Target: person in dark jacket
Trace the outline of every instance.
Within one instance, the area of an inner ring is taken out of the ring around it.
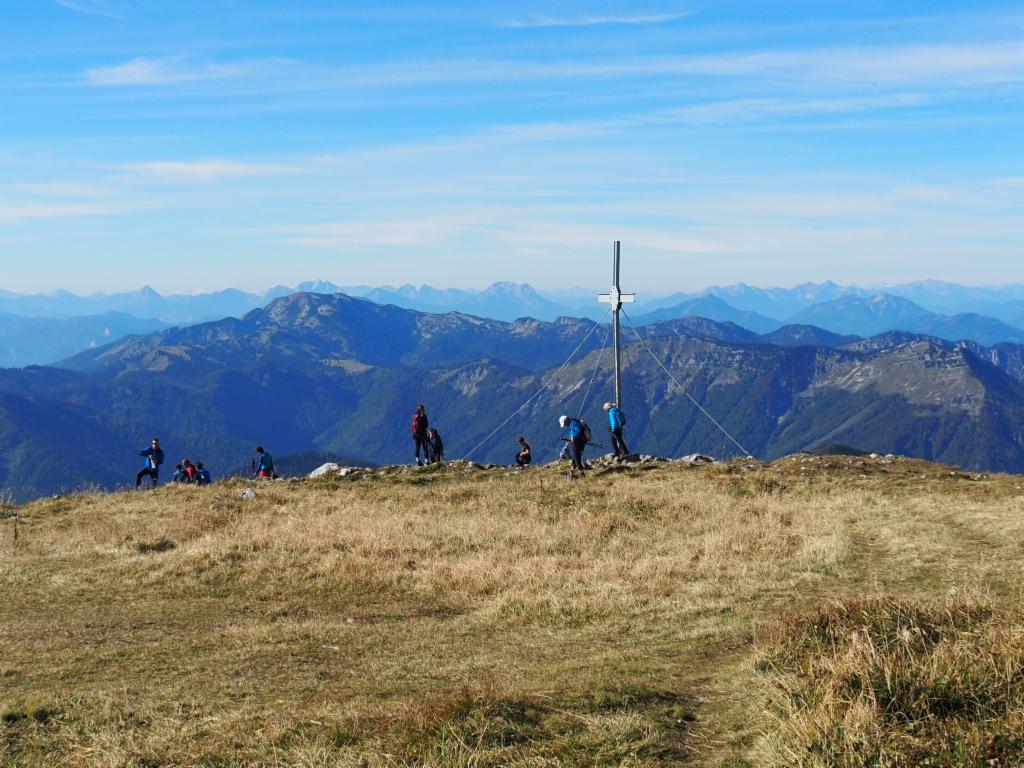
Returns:
[[[271,455],[265,451],[261,445],[256,448],[259,463],[256,472],[257,476],[261,478],[273,478],[275,475],[274,463]]]
[[[200,485],[209,485],[212,481],[211,473],[207,470],[201,462],[197,462],[196,467],[196,483]]]
[[[520,449],[516,455],[516,464],[518,468],[523,469],[532,463],[532,451],[530,445],[526,442],[524,437],[521,436],[516,439]]]
[[[148,477],[151,479],[151,487],[156,489],[158,481],[159,468],[164,461],[164,453],[160,446],[160,442],[158,438],[153,438],[150,447],[139,452],[140,456],[145,458],[145,464],[142,470],[140,470],[136,477],[136,488],[138,489],[142,482],[143,478]]]
[[[438,463],[443,460],[444,452],[444,445],[441,437],[438,431],[435,427],[428,427],[427,434],[429,453],[429,463]]]
[[[411,421],[411,431],[415,446],[415,461],[417,466],[421,466],[423,463],[420,458],[420,450],[423,449],[423,458],[429,463],[430,458],[429,453],[429,443],[428,432],[429,424],[424,404],[419,404],[416,408]]]
[[[609,426],[609,431],[612,436],[613,449],[615,458],[619,459],[624,458],[630,454],[623,438],[623,432],[626,422],[625,416],[619,407],[613,403],[604,403],[604,410],[608,416]]]
[[[585,426],[582,420],[562,415],[559,420],[560,427],[564,430],[563,440],[568,442],[571,447],[571,475],[575,477],[577,470],[581,476],[585,476],[585,467],[583,459],[583,453],[587,443]]]

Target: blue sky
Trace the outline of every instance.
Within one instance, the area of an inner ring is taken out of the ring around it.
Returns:
[[[503,278],[548,287],[605,284],[612,239],[623,240],[626,287],[659,292],[741,281],[762,285],[791,285],[808,279],[880,284],[927,278],[984,284],[1024,281],[1024,10],[1019,3],[795,2],[386,3],[139,0],[0,0],[0,259],[4,290],[110,291],[151,285],[165,292],[237,287],[253,290],[320,277],[344,284],[415,283],[475,288]]]

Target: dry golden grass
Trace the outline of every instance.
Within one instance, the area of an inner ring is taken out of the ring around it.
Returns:
[[[422,471],[347,479],[257,484],[255,500],[242,501],[243,482],[41,501],[0,518],[0,644],[0,762],[11,765],[124,766],[699,765],[794,765],[782,724],[814,716],[816,703],[780,709],[780,690],[799,692],[799,673],[825,652],[787,667],[769,655],[782,627],[800,635],[801,618],[836,600],[893,595],[908,605],[944,599],[950,588],[982,594],[994,616],[1015,603],[1024,556],[1024,518],[1018,478],[950,475],[948,469],[916,462],[852,464],[846,459],[767,466],[656,467],[593,475],[576,483],[547,468],[522,473]]]

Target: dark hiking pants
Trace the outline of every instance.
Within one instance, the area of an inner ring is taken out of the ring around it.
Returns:
[[[610,430],[612,437],[613,450],[616,457],[629,455],[629,452],[622,435],[623,431],[622,427],[617,429]]]
[[[424,460],[429,462],[430,456],[429,440],[425,433],[422,435],[414,435],[415,447],[415,457],[418,462],[420,458],[420,451],[422,447]]]
[[[572,468],[584,471],[583,454],[586,443],[584,439],[580,437],[571,440],[572,456]]]
[[[158,469],[144,468],[136,475],[136,488],[139,488],[144,477],[150,477],[152,482],[152,486],[156,487],[158,479]]]

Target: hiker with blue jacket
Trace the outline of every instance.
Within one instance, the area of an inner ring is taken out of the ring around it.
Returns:
[[[261,478],[268,478],[272,479],[276,477],[276,472],[272,456],[261,446],[257,446],[256,451],[258,458],[258,465],[254,474]]]
[[[603,408],[608,417],[609,425],[609,431],[612,436],[612,440],[614,455],[616,459],[623,459],[630,454],[622,436],[626,421],[625,416],[617,404],[611,403],[605,403]]]
[[[571,468],[570,475],[575,477],[577,470],[583,477],[585,473],[583,454],[585,447],[589,441],[590,428],[580,418],[572,418],[564,415],[559,418],[560,427],[564,430],[562,440],[567,442],[571,448]]]
[[[151,479],[151,487],[155,489],[158,482],[159,467],[164,461],[164,453],[160,446],[159,438],[153,438],[150,447],[139,452],[139,455],[145,459],[145,464],[142,470],[139,471],[136,478],[136,489],[140,488],[143,478],[148,477]]]

